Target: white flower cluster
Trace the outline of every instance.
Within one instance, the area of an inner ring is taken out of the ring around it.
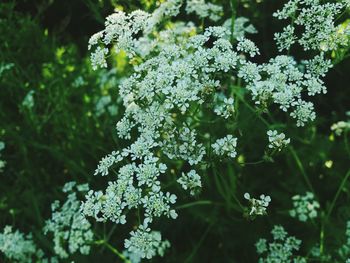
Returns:
[[[197,164],[202,160],[205,153],[205,149],[202,143],[197,142],[197,134],[195,130],[191,130],[185,127],[178,131],[174,129],[169,131],[165,131],[165,136],[164,141],[160,142],[160,146],[162,146],[164,153],[168,158],[173,159],[181,159],[187,161],[191,165]]]
[[[198,17],[203,18],[208,18],[213,21],[217,21],[221,18],[223,13],[223,9],[222,6],[217,5],[210,3],[206,3],[205,0],[187,0],[186,7],[186,12],[189,13],[195,13]]]
[[[287,140],[285,134],[283,133],[277,134],[279,133],[275,130],[269,130],[267,132],[269,143],[268,147],[271,149],[275,149],[279,151],[281,151],[284,147],[290,143],[290,139],[288,138]]]
[[[163,256],[166,249],[170,247],[170,244],[168,240],[162,241],[161,233],[157,231],[152,231],[146,224],[142,224],[144,225],[140,225],[136,231],[131,231],[130,238],[125,240],[125,248],[128,249],[128,252],[135,255],[139,255],[141,258],[145,258],[150,259],[157,255]]]
[[[306,192],[305,196],[296,195],[292,197],[293,203],[293,209],[289,211],[289,214],[293,217],[297,217],[300,221],[305,222],[310,219],[312,219],[316,218],[318,213],[317,210],[320,208],[320,204],[316,201],[313,193],[311,192]]]
[[[223,118],[227,119],[232,116],[235,110],[234,107],[234,100],[232,97],[226,98],[224,94],[220,93],[215,97],[214,103],[215,101],[215,106],[214,111],[218,116],[222,116]]]
[[[91,54],[92,69],[96,69],[99,67],[107,67],[106,57],[109,53],[107,46],[112,45],[117,53],[121,50],[125,50],[130,58],[136,55],[136,53],[139,39],[135,37],[141,32],[148,33],[162,20],[164,16],[175,16],[178,12],[182,0],[170,0],[165,2],[152,14],[139,10],[134,11],[128,15],[119,10],[106,18],[105,29],[93,35],[89,40],[88,50],[96,46],[95,50]]]
[[[82,205],[82,212],[87,216],[92,216],[98,221],[103,221],[110,220],[116,223],[122,224],[126,223],[125,209],[129,209],[143,207],[145,211],[144,215],[147,222],[152,222],[153,218],[165,215],[175,219],[177,216],[176,212],[169,207],[176,202],[176,196],[168,192],[164,193],[161,191],[159,178],[160,174],[165,172],[166,168],[163,164],[157,164],[158,158],[146,159],[144,163],[138,166],[134,163],[123,166],[119,169],[117,182],[110,182],[105,192],[99,191],[95,192],[91,190],[86,196],[86,200]],[[142,187],[151,189],[144,195]],[[136,177],[137,185],[133,184]]]
[[[1,161],[2,157],[2,153],[1,153],[5,148],[5,143],[1,141],[0,140],[0,172],[3,172],[3,170],[6,165],[6,161],[2,160]]]
[[[177,215],[176,211],[172,208],[177,199],[175,195],[162,189],[165,176],[175,163],[183,163],[190,166],[188,174],[184,174],[177,182],[194,193],[200,188],[201,182],[193,167],[205,163],[212,152],[223,158],[232,158],[236,156],[237,139],[231,133],[211,144],[211,136],[203,136],[199,125],[207,120],[201,120],[206,116],[227,119],[234,113],[234,93],[229,82],[234,74],[246,82],[246,86],[256,104],[267,108],[271,102],[278,104],[283,111],[291,110],[290,115],[297,120],[297,126],[303,126],[306,122],[315,118],[314,105],[303,99],[305,94],[312,96],[326,91],[321,79],[332,65],[326,58],[326,54],[322,53],[304,62],[304,71],[292,57],[281,55],[271,59],[268,63],[260,64],[253,63],[247,59],[260,53],[254,42],[245,38],[245,33],[256,33],[255,28],[248,24],[247,18],[237,18],[231,33],[232,21],[225,22],[223,26],[205,28],[202,32],[191,23],[175,22],[165,30],[158,30],[166,18],[177,15],[181,4],[180,0],[164,1],[151,15],[139,10],[128,15],[120,10],[107,18],[104,30],[92,36],[89,42],[89,48],[96,47],[92,57],[92,67],[105,66],[105,57],[109,51],[108,46],[112,44],[117,51],[122,50],[132,59],[133,72],[119,84],[119,97],[123,99],[124,114],[116,126],[118,138],[129,142],[126,147],[113,152],[102,159],[94,174],[106,176],[113,171],[117,178],[109,183],[105,191],[89,191],[81,207],[83,215],[93,217],[98,221],[110,221],[121,224],[127,223],[127,215],[132,211],[141,212],[138,230],[132,232],[131,237],[125,244],[130,254],[138,251],[142,258],[155,256],[155,251],[141,240],[159,240],[150,229],[150,225],[157,217],[164,216],[175,219]],[[271,198],[263,195],[258,199],[250,198],[249,194],[244,196],[250,201],[250,216],[264,215]],[[290,141],[272,131],[270,145],[280,148]],[[242,52],[249,56],[238,55]],[[199,0],[191,2],[204,3]],[[231,42],[232,37],[237,41]]]
[[[213,151],[215,154],[219,156],[232,158],[236,157],[237,153],[236,150],[237,142],[237,138],[235,138],[231,135],[227,135],[226,137],[216,140],[216,142],[212,145]]]
[[[296,37],[294,34],[294,30],[296,29],[290,25],[287,26],[283,28],[283,32],[279,32],[275,33],[274,38],[275,40],[279,51],[288,50],[291,48],[291,47],[295,42],[297,38]]]
[[[271,232],[273,237],[273,241],[268,243],[267,239],[259,239],[255,246],[258,254],[259,254],[259,263],[270,263],[274,262],[295,263],[307,263],[306,259],[303,257],[294,255],[299,249],[302,241],[292,236],[288,236],[288,234],[282,226],[274,226]]]
[[[345,131],[346,131],[350,130],[350,121],[340,121],[336,123],[335,123],[331,126],[331,130],[335,132],[335,134],[339,136]]]
[[[284,28],[282,33],[277,33],[275,37],[278,46],[280,50],[289,49],[293,43],[297,42],[306,50],[317,50],[324,51],[335,50],[340,47],[348,45],[349,28],[343,29],[340,24],[338,27],[334,23],[336,16],[340,14],[347,6],[346,0],[341,3],[323,3],[319,0],[291,0],[286,3],[282,9],[274,13],[274,16],[280,19],[290,19],[294,21],[294,25],[289,25]],[[295,26],[299,26],[303,28],[300,39],[294,35]]]
[[[311,96],[321,93],[326,93],[326,89],[323,82],[320,78],[324,75],[331,66],[330,61],[326,60],[322,54],[312,59],[306,61],[306,72],[302,72],[299,68],[296,62],[292,57],[283,55],[278,56],[272,59],[267,63],[260,65],[248,61],[242,61],[242,65],[239,71],[238,76],[247,82],[247,87],[251,92],[256,104],[260,105],[265,108],[269,105],[270,101],[276,103],[283,111],[287,111],[290,107],[294,110],[289,114],[297,120],[297,126],[303,126],[306,122],[314,120],[316,116],[314,110],[313,102],[307,102],[302,99],[302,93],[306,92]]]
[[[186,173],[182,173],[182,175],[177,181],[182,187],[185,190],[190,190],[190,194],[192,195],[196,195],[200,190],[202,186],[201,179],[201,177],[197,174],[195,170],[191,170],[190,172]]]
[[[26,236],[22,233],[17,230],[13,231],[11,226],[5,226],[3,233],[0,233],[0,251],[9,259],[13,262],[27,263],[34,262],[34,258],[36,258],[38,252],[41,253],[43,252],[38,251],[37,248],[32,239],[31,233]]]
[[[158,217],[164,215],[171,218],[176,218],[178,214],[170,207],[176,202],[176,195],[161,190],[160,176],[167,172],[167,166],[160,161],[156,154],[159,150],[171,159],[187,161],[190,165],[195,165],[201,162],[205,155],[205,149],[202,143],[198,141],[196,130],[190,126],[196,119],[182,119],[181,115],[191,115],[195,106],[199,108],[204,101],[204,96],[216,96],[215,90],[221,83],[213,78],[217,72],[227,72],[235,67],[237,56],[227,38],[229,32],[223,27],[213,27],[208,29],[202,34],[183,39],[181,43],[174,41],[160,49],[158,54],[135,67],[135,73],[121,83],[119,90],[120,96],[126,109],[124,116],[117,124],[117,133],[120,138],[130,140],[132,136],[132,130],[137,130],[139,135],[129,146],[119,151],[114,152],[103,158],[96,169],[95,174],[107,175],[114,166],[128,160],[129,164],[120,167],[117,171],[118,176],[116,181],[110,182],[105,192],[101,191],[91,191],[86,195],[86,200],[82,205],[82,212],[87,216],[92,216],[98,221],[110,220],[122,224],[126,223],[126,210],[138,208],[144,208],[144,221],[151,223],[154,217]],[[223,154],[233,158],[236,154],[235,149],[237,139],[231,135],[217,142],[216,147],[218,154]],[[200,187],[200,181],[194,177],[194,186],[187,185],[194,194],[193,186]],[[214,40],[212,47],[205,47],[206,42]],[[227,107],[232,107],[232,100],[228,100]],[[157,45],[152,51],[157,51]],[[224,117],[229,114],[221,113]]]
[[[191,22],[186,22],[188,23],[180,21],[171,23],[166,29],[158,31],[156,39],[145,36],[141,36],[135,43],[135,52],[142,58],[146,58],[153,51],[159,52],[164,48],[172,44],[183,43],[189,37],[197,32],[196,26]]]
[[[321,79],[332,66],[330,60],[326,59],[324,52],[348,45],[348,36],[349,30],[334,25],[335,17],[344,8],[345,3],[329,4],[331,3],[322,4],[318,1],[313,1],[291,0],[279,11],[273,15],[280,19],[295,18],[294,24],[302,26],[306,29],[300,38],[294,35],[295,29],[293,25],[288,25],[284,28],[282,33],[276,33],[275,37],[278,47],[281,51],[285,49],[289,49],[294,42],[299,42],[305,50],[313,49],[321,53],[305,62],[306,66],[305,72],[299,69],[299,66],[292,57],[281,55],[274,58],[267,63],[259,65],[245,60],[241,61],[241,66],[239,70],[238,76],[246,81],[254,99],[256,103],[266,108],[271,101],[279,105],[283,111],[294,109],[290,114],[297,122],[297,126],[302,126],[307,122],[315,119],[315,115],[313,103],[305,101],[302,97],[305,92],[310,96],[322,93],[326,93],[326,87]]]
[[[78,185],[74,182],[68,182],[63,188],[63,192],[68,194],[66,202],[61,207],[59,201],[55,201],[51,206],[52,211],[52,215],[51,219],[47,220],[44,229],[45,235],[49,232],[53,233],[54,250],[56,255],[62,259],[78,251],[82,254],[87,255],[90,251],[90,246],[93,239],[93,233],[91,229],[91,225],[80,212],[81,201],[77,197],[77,192],[86,192],[88,188],[87,184]]]
[[[264,194],[260,195],[260,199],[256,199],[251,197],[249,193],[245,193],[244,196],[244,198],[248,200],[250,204],[249,212],[249,216],[252,217],[263,215],[266,215],[267,213],[267,207],[268,207],[271,200],[270,196],[265,196]]]
[[[331,129],[337,136],[339,136],[345,132],[346,132],[350,131],[350,119],[347,121],[340,121],[336,123],[332,124]],[[350,111],[349,111],[346,113],[349,118],[350,116]],[[1,146],[0,149],[1,151]]]
[[[260,54],[259,50],[253,41],[250,40],[245,38],[238,38],[237,50],[240,51],[244,53],[248,53],[250,57],[253,57]]]

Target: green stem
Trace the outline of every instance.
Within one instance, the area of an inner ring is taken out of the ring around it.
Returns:
[[[261,121],[263,123],[268,127],[272,126],[258,113],[256,111],[251,105],[244,100],[243,96],[242,96],[237,92],[236,91],[236,95],[238,99],[242,102],[243,102],[244,105],[257,116]]]
[[[348,170],[348,171],[344,177],[341,183],[338,188],[338,189],[333,199],[327,214],[326,217],[326,222],[328,221],[331,214],[333,210],[341,192],[350,175],[350,170]]]
[[[132,262],[128,259],[121,253],[115,248],[109,244],[109,243],[105,241],[107,240],[100,240],[93,242],[97,245],[102,245],[109,249],[110,251],[116,255],[122,260],[124,260],[122,261],[126,263],[130,263]]]
[[[197,252],[199,248],[202,244],[208,234],[210,230],[213,226],[215,222],[214,220],[207,228],[200,239],[195,247],[192,251],[193,251],[190,255],[185,261],[185,263],[189,262],[193,262],[191,261],[193,257],[194,257]]]
[[[243,166],[248,165],[253,165],[260,164],[265,162],[265,160],[258,160],[260,161],[250,162],[246,162],[238,163]]]
[[[238,0],[231,0],[230,2],[231,12],[232,10],[231,21],[231,42],[233,42],[234,38],[234,26],[236,18],[237,8],[238,4]]]
[[[311,183],[306,173],[303,165],[299,157],[296,152],[292,146],[288,147],[299,169],[306,183],[306,184],[311,191],[315,194],[315,192]]]
[[[350,170],[347,171],[349,172],[347,172],[339,186],[337,191],[332,201],[328,211],[326,215],[326,217],[324,217],[324,214],[322,214],[321,219],[320,242],[320,254],[322,257],[324,250],[324,235],[325,237],[324,229],[325,225],[329,220],[331,214],[333,210],[341,192],[350,175]]]
[[[324,229],[325,223],[324,225],[325,221],[322,219],[324,218],[324,214],[322,214],[321,224],[320,237],[320,248],[319,246],[320,251],[320,255],[322,256],[324,252]]]
[[[202,201],[197,201],[193,202],[178,206],[174,209],[178,210],[181,209],[185,209],[191,207],[199,205],[220,205],[209,200],[200,200]]]

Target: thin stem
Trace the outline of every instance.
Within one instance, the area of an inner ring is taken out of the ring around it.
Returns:
[[[341,192],[350,175],[350,169],[349,169],[338,188],[338,189],[333,199],[327,214],[326,217],[326,222],[328,221],[331,214],[333,210]]]
[[[291,147],[288,147],[299,169],[309,189],[315,194],[315,192],[311,183],[306,173],[303,165],[299,157],[293,147],[289,146]]]
[[[231,0],[230,2],[231,12],[232,10],[231,21],[231,42],[233,42],[234,38],[234,26],[236,18],[237,8],[238,4],[238,0]]]
[[[107,242],[108,242],[113,233],[117,227],[117,226],[115,223],[107,235],[105,239]]]
[[[271,126],[261,115],[257,113],[255,109],[248,103],[246,102],[242,96],[237,93],[236,94],[237,98],[244,103],[246,107],[256,115],[267,127],[270,127]]]
[[[324,242],[325,232],[324,234],[325,221],[323,220],[324,218],[324,214],[322,211],[321,222],[320,237],[320,247],[319,245],[320,255],[322,256],[324,252]]]
[[[265,162],[265,160],[258,160],[260,161],[250,162],[246,162],[238,163],[243,166],[248,165],[253,165],[260,164]]]
[[[223,205],[219,203],[215,203],[209,200],[200,200],[202,201],[197,201],[193,202],[178,206],[175,209],[177,210],[184,209],[199,205]]]
[[[115,248],[109,244],[109,243],[105,241],[107,240],[97,240],[99,241],[95,241],[94,244],[98,245],[102,245],[109,249],[110,251],[116,255],[122,260],[124,260],[122,261],[126,263],[130,263],[132,262],[128,259],[121,253]]]
[[[190,262],[191,262],[191,260],[197,252],[199,248],[202,244],[208,234],[210,230],[213,226],[215,222],[214,220],[207,228],[200,239],[195,247],[192,251],[193,251],[190,255],[186,260],[185,263]]]

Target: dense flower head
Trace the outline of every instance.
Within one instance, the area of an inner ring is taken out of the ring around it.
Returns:
[[[90,244],[93,240],[94,237],[91,229],[91,225],[80,212],[81,201],[77,197],[77,192],[86,192],[89,186],[85,184],[77,186],[75,182],[68,182],[63,187],[62,191],[67,194],[67,199],[63,205],[61,206],[59,201],[53,202],[51,206],[52,211],[52,215],[51,219],[47,220],[44,229],[44,233],[53,233],[54,250],[56,255],[61,258],[66,258],[70,255],[78,251],[82,254],[88,255],[90,251]]]
[[[300,240],[292,236],[288,236],[288,234],[282,226],[275,225],[271,232],[273,239],[270,243],[265,239],[259,239],[255,246],[258,254],[259,254],[259,263],[285,262],[288,263],[307,263],[306,258],[294,255],[299,249],[301,244]]]
[[[265,108],[272,102],[279,105],[280,109],[284,111],[293,110],[289,115],[297,120],[297,126],[302,126],[309,121],[315,120],[315,115],[313,103],[302,99],[302,94],[307,92],[309,96],[313,96],[319,93],[325,93],[326,89],[320,77],[325,74],[330,67],[327,61],[323,60],[323,57],[316,57],[308,61],[304,61],[308,67],[305,73],[300,70],[297,63],[292,57],[281,55],[272,59],[267,63],[260,65],[250,62],[244,62],[237,75],[248,83],[247,88],[251,91],[253,99],[255,103]]]
[[[182,187],[185,190],[190,190],[190,194],[193,195],[194,195],[199,192],[202,186],[201,179],[201,177],[197,174],[195,170],[192,170],[187,173],[182,173],[182,175],[177,181]]]
[[[168,240],[162,241],[161,233],[157,231],[153,231],[148,227],[147,223],[143,223],[145,224],[140,225],[138,229],[130,232],[130,238],[125,240],[125,248],[131,253],[138,255],[142,258],[150,259],[156,255],[163,256],[166,249],[170,247],[170,244]]]
[[[215,97],[215,105],[214,111],[218,116],[222,116],[223,118],[227,119],[232,116],[233,116],[235,110],[234,107],[234,98],[230,97],[229,98],[225,97],[225,95],[221,93],[220,93],[216,96]]]
[[[293,19],[295,25],[289,25],[284,28],[282,33],[277,33],[275,37],[280,50],[289,49],[291,45],[297,42],[306,50],[316,50],[323,51],[334,50],[341,46],[346,46],[348,43],[348,37],[349,33],[348,29],[344,30],[340,30],[340,26],[336,26],[334,23],[336,16],[340,14],[348,5],[345,1],[337,3],[321,3],[321,1],[313,1],[291,0],[286,3],[282,9],[274,13],[274,16],[280,19]],[[294,36],[295,26],[300,26],[303,30],[300,37]]]
[[[320,206],[318,202],[314,198],[314,194],[310,192],[306,192],[306,194],[302,196],[298,195],[296,195],[292,197],[293,203],[293,209],[289,211],[289,214],[293,217],[297,217],[300,221],[304,222],[310,219],[313,219],[317,217]]]
[[[29,262],[33,262],[34,257],[37,252],[37,248],[32,238],[32,234],[25,235],[17,230],[14,232],[11,226],[5,226],[2,233],[0,233],[0,250],[6,257],[14,262],[23,262],[21,263]]]
[[[214,153],[219,156],[232,158],[236,157],[237,153],[236,150],[237,142],[237,138],[235,138],[231,135],[227,135],[226,137],[215,140],[217,141],[212,145],[213,151]]]
[[[238,38],[237,50],[242,52],[245,53],[249,54],[250,57],[253,57],[259,54],[260,54],[259,50],[253,41],[250,40],[245,38]]]

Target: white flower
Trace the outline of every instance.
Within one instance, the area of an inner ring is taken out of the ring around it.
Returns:
[[[136,254],[141,256],[141,258],[145,258],[150,259],[158,254],[163,255],[165,249],[170,247],[170,243],[167,240],[163,241],[162,240],[160,232],[156,231],[152,231],[147,225],[148,224],[144,224],[139,226],[138,230],[130,232],[130,238],[125,240],[125,247],[128,251],[130,253]]]
[[[25,235],[17,230],[13,232],[12,226],[8,225],[4,227],[2,234],[0,231],[0,252],[2,253],[9,259],[13,262],[29,262],[37,252],[37,248],[33,241],[31,234]]]
[[[295,37],[294,32],[295,28],[290,25],[289,25],[284,28],[283,27],[283,32],[279,33],[275,33],[274,38],[278,47],[278,50],[281,51],[286,50],[284,49],[289,50],[290,48],[295,42],[297,38]]]
[[[311,121],[313,121],[316,117],[316,115],[314,111],[314,107],[312,102],[307,102],[300,99],[299,100],[292,104],[295,106],[295,110],[290,114],[293,118],[297,119],[297,126],[304,126],[306,122]]]
[[[271,201],[271,200],[270,196],[260,195],[260,199],[251,198],[249,193],[245,193],[244,196],[244,198],[248,200],[250,204],[249,216],[255,217],[254,216],[264,215],[268,212],[266,212],[268,206]]]
[[[259,50],[255,44],[255,43],[248,39],[244,38],[238,38],[238,41],[237,50],[246,53],[248,53],[250,57],[254,57],[256,55],[260,54]]]
[[[98,67],[105,67],[106,69],[107,65],[106,59],[105,57],[108,53],[109,52],[107,48],[105,48],[97,47],[95,51],[92,53],[91,54],[91,59],[92,67],[95,71]]]
[[[233,115],[234,111],[234,99],[230,97],[231,98],[225,98],[227,97],[218,95],[220,96],[216,96],[217,100],[215,101],[215,105],[214,112],[219,116],[221,116],[226,119]]]
[[[216,140],[216,141],[212,146],[214,153],[219,156],[234,158],[237,154],[236,150],[237,142],[237,138],[235,138],[231,135],[227,135],[226,137]]]
[[[201,178],[196,172],[195,170],[191,170],[190,172],[186,173],[182,173],[182,175],[177,181],[182,187],[185,190],[190,190],[190,194],[193,195],[194,195],[199,192],[201,187],[202,187]]]
[[[223,10],[222,6],[213,4],[211,3],[207,3],[203,0],[187,0],[186,8],[186,12],[189,13],[194,13],[200,17],[201,18],[203,18],[210,17],[208,18],[214,21],[218,21],[221,17]]]
[[[290,139],[288,137],[287,139],[284,133],[277,134],[279,133],[275,130],[269,130],[267,132],[269,143],[268,147],[272,149],[277,149],[279,152],[283,148],[290,143]]]
[[[339,121],[339,122],[332,124],[331,128],[332,132],[333,130],[337,136],[339,136],[345,131],[350,130],[350,121]]]
[[[76,186],[76,182],[68,182],[63,188],[63,192],[67,193],[67,199],[61,207],[59,201],[55,201],[52,205],[52,215],[50,219],[46,221],[44,228],[44,234],[52,233],[53,237],[55,254],[62,259],[66,258],[70,255],[78,251],[82,254],[87,255],[90,251],[91,242],[93,241],[94,237],[93,233],[91,229],[91,225],[80,212],[81,201],[77,197],[77,191],[83,191],[88,190],[87,185]]]
[[[320,207],[319,203],[314,199],[314,195],[310,192],[306,192],[305,196],[296,195],[292,197],[293,203],[293,209],[289,211],[289,214],[293,217],[297,217],[300,221],[304,222],[310,219],[316,218],[318,213],[317,211]]]

